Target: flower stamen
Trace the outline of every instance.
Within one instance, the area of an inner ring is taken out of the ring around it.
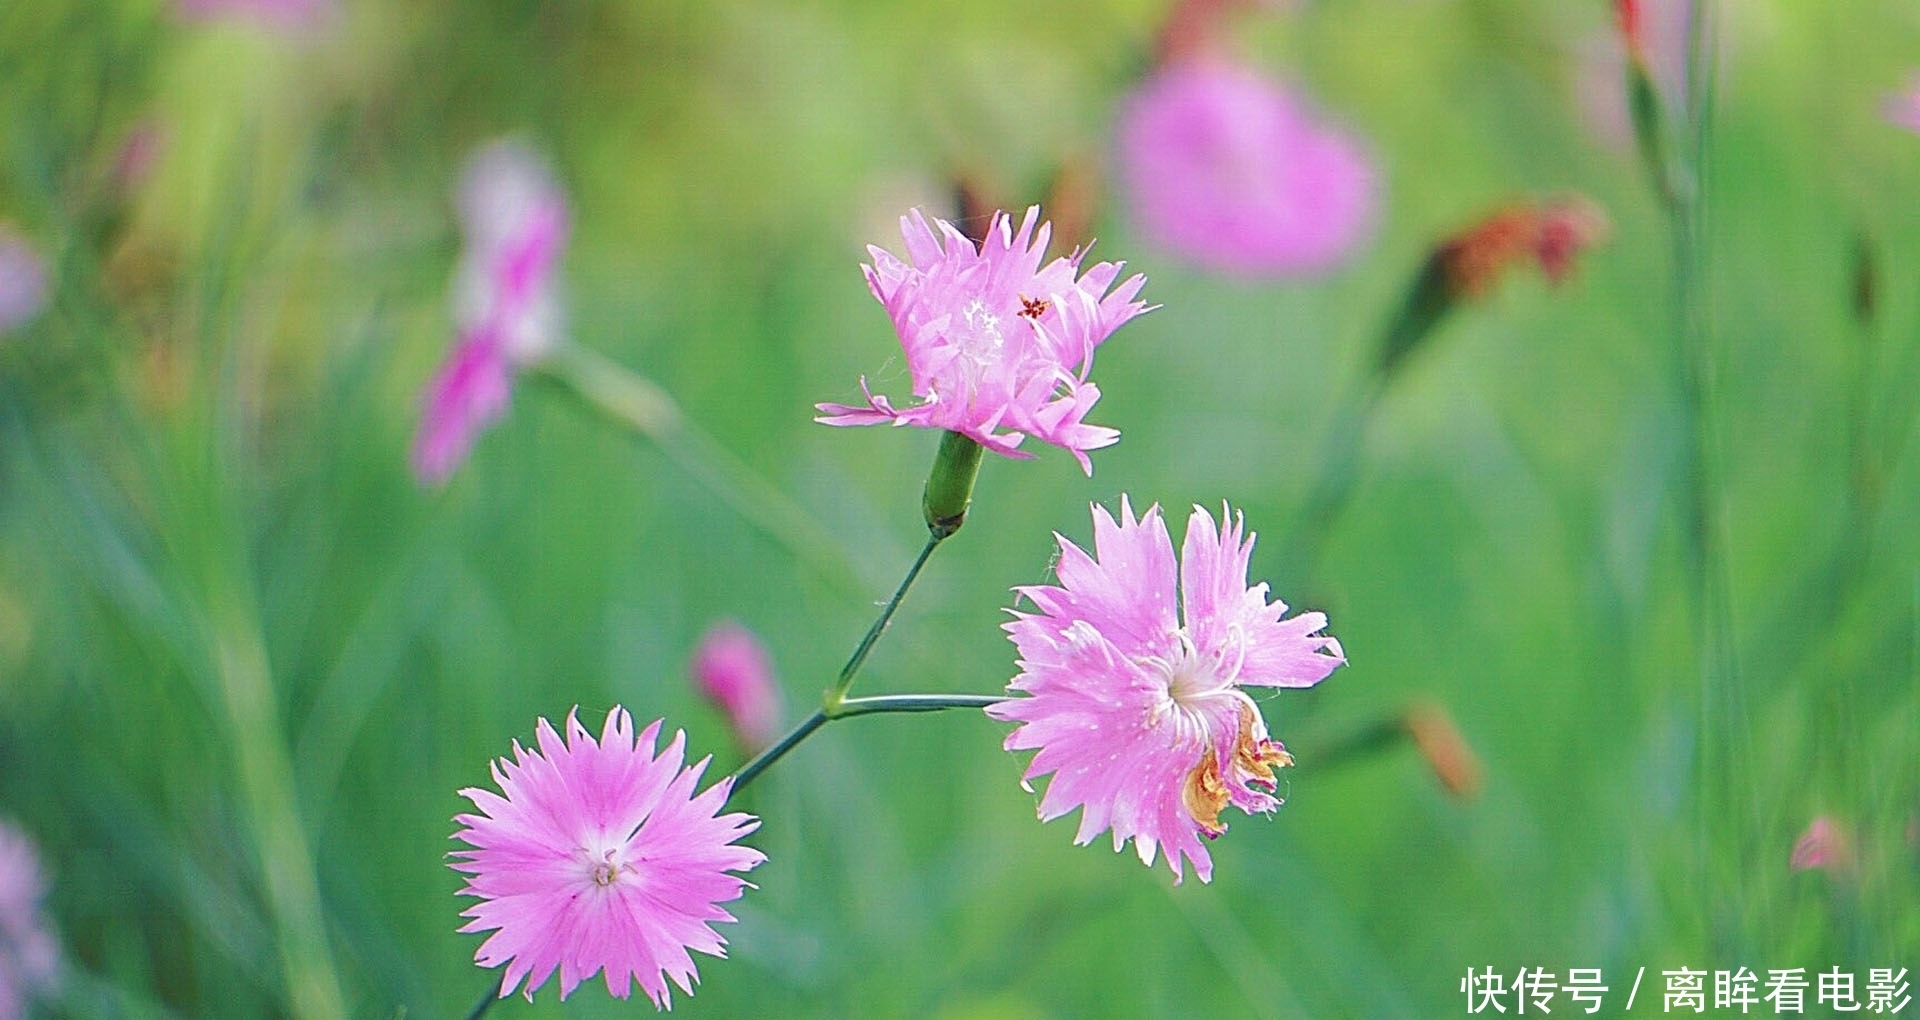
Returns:
[[[596,885],[604,888],[613,885],[618,879],[624,865],[615,863],[613,859],[615,851],[610,849],[605,852],[604,859],[594,865],[591,874],[592,880]]]

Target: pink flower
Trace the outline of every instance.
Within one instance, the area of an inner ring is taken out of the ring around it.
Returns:
[[[247,19],[268,28],[291,29],[307,27],[333,14],[337,6],[337,0],[175,0],[175,9],[184,18],[203,21],[224,18]]]
[[[1249,276],[1291,276],[1326,272],[1354,254],[1370,233],[1376,201],[1375,172],[1354,136],[1318,121],[1295,96],[1255,72],[1215,58],[1180,60],[1153,73],[1124,103],[1116,133],[1121,186],[1132,217],[1156,244],[1205,268]]]
[[[39,315],[47,301],[49,285],[47,269],[41,258],[24,241],[0,227],[0,335],[23,325]]]
[[[688,949],[723,957],[725,942],[709,925],[736,920],[717,904],[739,898],[747,883],[737,875],[765,861],[763,853],[733,842],[756,829],[759,820],[742,813],[722,814],[732,783],[725,778],[694,794],[708,758],[682,770],[684,733],[677,733],[663,754],[653,754],[662,722],[653,722],[635,740],[628,712],[618,707],[610,711],[598,743],[570,712],[565,743],[546,719],[538,721],[538,752],[514,744],[514,758],[495,761],[492,774],[503,795],[473,788],[460,791],[481,813],[458,815],[459,837],[474,848],[454,851],[454,868],[470,876],[462,893],[481,900],[461,915],[472,919],[461,932],[493,931],[475,954],[480,966],[506,965],[500,995],[510,994],[524,979],[527,998],[559,969],[562,999],[601,970],[610,994],[625,999],[635,979],[658,1008],[670,1008],[669,978],[687,995],[698,976]]]
[[[1121,324],[1150,309],[1134,299],[1145,279],[1135,274],[1110,292],[1123,264],[1103,262],[1079,273],[1083,251],[1041,265],[1051,234],[1050,223],[1034,228],[1040,211],[1030,206],[1017,233],[1004,213],[995,213],[983,244],[977,247],[948,222],[936,219],[931,227],[918,209],[900,220],[910,264],[877,247],[868,247],[874,262],[864,268],[870,289],[886,309],[901,340],[920,404],[898,409],[861,379],[866,405],[819,404],[820,422],[841,426],[889,423],[942,429],[962,433],[997,453],[1020,458],[1017,448],[1028,435],[1071,452],[1090,476],[1088,452],[1118,442],[1117,430],[1083,423],[1101,393],[1088,377],[1095,349]]]
[[[750,629],[728,620],[709,629],[701,641],[693,659],[692,672],[702,694],[719,709],[726,718],[743,752],[751,754],[769,745],[780,735],[781,701],[768,653]]]
[[[511,367],[496,333],[482,329],[463,339],[430,383],[424,397],[421,423],[411,454],[416,476],[426,483],[442,484],[465,459],[480,431],[503,413],[510,397]]]
[[[1819,869],[1831,872],[1846,872],[1851,870],[1852,862],[1851,842],[1845,830],[1831,816],[1821,815],[1815,818],[1795,842],[1790,855],[1790,870],[1797,871]]]
[[[11,826],[0,821],[0,1020],[14,1020],[25,1015],[30,998],[54,985],[59,969],[59,948],[46,926],[39,907],[47,887],[33,843]]]
[[[1905,90],[1888,95],[1883,102],[1882,110],[1884,118],[1894,125],[1920,134],[1920,74],[1915,74],[1910,80]]]
[[[567,209],[556,182],[539,158],[518,144],[502,142],[483,148],[470,160],[458,200],[467,251],[457,272],[454,290],[454,314],[461,340],[427,388],[411,457],[416,476],[425,484],[442,484],[463,461],[481,431],[506,411],[514,370],[543,358],[557,341],[561,326],[560,306],[553,277],[568,232]]]
[[[1036,749],[1025,779],[1053,774],[1038,809],[1042,822],[1082,809],[1076,843],[1084,844],[1111,828],[1116,851],[1129,839],[1149,868],[1161,847],[1178,881],[1184,857],[1203,881],[1211,880],[1212,860],[1198,837],[1224,833],[1219,811],[1230,804],[1247,813],[1275,810],[1273,769],[1293,762],[1281,744],[1270,739],[1258,707],[1242,687],[1309,687],[1346,661],[1336,639],[1319,634],[1327,619],[1318,611],[1283,619],[1287,606],[1268,602],[1266,584],[1246,586],[1252,542],[1237,514],[1220,524],[1197,506],[1189,520],[1180,565],[1157,505],[1137,522],[1124,496],[1118,523],[1103,507],[1094,507],[1095,557],[1059,535],[1058,584],[1015,589],[1038,609],[1005,625],[1019,652],[1021,670],[1008,689],[1029,694],[985,709],[994,718],[1022,723],[1004,742],[1008,750]]]

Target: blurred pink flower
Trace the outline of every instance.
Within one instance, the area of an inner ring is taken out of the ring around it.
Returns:
[[[164,122],[155,115],[140,120],[126,133],[114,155],[109,176],[114,188],[122,198],[136,194],[151,180],[171,142],[170,134]]]
[[[175,0],[175,9],[184,18],[201,21],[228,18],[250,20],[267,27],[285,29],[308,27],[333,14],[337,8],[337,0]]]
[[[601,971],[610,994],[625,999],[634,980],[659,1009],[670,1008],[669,979],[689,996],[698,974],[688,949],[724,958],[724,941],[709,925],[736,920],[718,904],[739,898],[747,883],[737,875],[765,861],[763,853],[733,842],[756,829],[758,820],[744,813],[721,814],[732,784],[724,778],[696,795],[695,790],[709,758],[683,769],[684,733],[677,732],[663,754],[653,754],[662,723],[656,720],[635,738],[627,711],[614,707],[597,742],[570,712],[565,743],[545,718],[538,722],[538,752],[514,744],[514,758],[495,761],[492,774],[503,795],[472,787],[461,791],[481,812],[456,816],[463,828],[454,835],[474,848],[454,851],[454,868],[470,876],[461,893],[481,899],[461,915],[472,919],[461,932],[493,931],[475,955],[485,968],[506,964],[500,995],[507,996],[524,980],[528,999],[558,969],[563,1000],[583,981]]]
[[[421,421],[411,455],[416,476],[426,483],[442,484],[464,461],[480,431],[503,413],[510,397],[511,366],[495,330],[477,330],[464,338],[437,372],[424,395]]]
[[[1283,745],[1270,739],[1257,705],[1241,687],[1312,687],[1345,661],[1337,640],[1321,634],[1327,618],[1316,611],[1285,619],[1286,605],[1268,602],[1266,584],[1246,585],[1253,538],[1237,513],[1219,523],[1197,506],[1189,519],[1180,564],[1157,505],[1137,522],[1124,496],[1118,523],[1103,507],[1094,507],[1095,557],[1059,535],[1058,584],[1016,588],[1038,611],[1031,614],[1014,610],[1006,628],[1018,650],[1020,670],[1008,689],[1027,694],[985,709],[994,718],[1022,723],[1004,742],[1008,750],[1037,749],[1024,778],[1053,775],[1038,807],[1042,822],[1082,809],[1076,843],[1084,844],[1111,828],[1116,851],[1130,838],[1141,860],[1150,867],[1159,848],[1178,881],[1186,859],[1203,882],[1210,880],[1213,862],[1198,836],[1216,837],[1226,830],[1218,815],[1229,804],[1245,812],[1271,812],[1278,806],[1273,769],[1293,763]]]
[[[49,282],[47,269],[43,261],[26,242],[0,227],[0,335],[31,321],[42,311],[48,298]]]
[[[1883,102],[1882,111],[1885,119],[1897,126],[1920,134],[1920,73],[1916,73],[1910,79],[1905,89],[1888,95]]]
[[[1328,271],[1356,252],[1369,235],[1376,202],[1375,171],[1354,136],[1315,119],[1297,97],[1257,73],[1216,58],[1176,61],[1153,74],[1124,102],[1117,129],[1117,155],[1124,198],[1135,221],[1156,244],[1205,268],[1249,276],[1310,274]]]
[[[0,1020],[14,1020],[25,1015],[30,999],[53,986],[58,975],[59,953],[57,944],[47,928],[40,907],[46,888],[37,852],[28,838],[6,823],[0,821]]]
[[[1671,114],[1684,109],[1687,84],[1687,48],[1694,0],[1615,0],[1615,23],[1608,31],[1591,36],[1577,48],[1574,85],[1578,106],[1589,126],[1604,143],[1620,149],[1632,148],[1634,141],[1628,95],[1628,59],[1636,49],[1658,96]]]
[[[1123,264],[1102,262],[1080,273],[1083,250],[1041,265],[1051,234],[1051,224],[1035,226],[1040,209],[1031,206],[1016,233],[1007,214],[995,213],[983,243],[977,247],[948,222],[936,219],[931,227],[917,208],[900,221],[911,265],[876,247],[868,247],[874,262],[864,268],[870,289],[886,309],[902,342],[919,405],[898,409],[861,379],[865,405],[819,404],[820,422],[841,426],[882,424],[913,425],[963,433],[996,453],[1021,458],[1017,448],[1028,435],[1071,452],[1090,476],[1088,452],[1117,442],[1117,430],[1083,423],[1101,392],[1088,378],[1095,349],[1119,326],[1150,308],[1134,299],[1145,280],[1136,274],[1109,292]]]
[[[725,716],[742,751],[750,755],[771,744],[778,737],[781,720],[781,698],[774,679],[770,657],[754,633],[736,622],[725,621],[708,630],[696,650],[691,669],[699,689]]]
[[[466,249],[454,283],[454,316],[461,339],[427,388],[412,453],[414,471],[424,484],[442,484],[464,460],[480,432],[506,410],[515,369],[543,358],[557,341],[562,324],[555,278],[557,263],[569,230],[565,200],[546,165],[534,154],[516,143],[500,142],[481,149],[469,162],[458,199]]]
[[[1797,871],[1819,869],[1831,872],[1847,872],[1852,866],[1851,842],[1843,828],[1831,816],[1821,815],[1815,818],[1795,842],[1790,855],[1790,870]]]

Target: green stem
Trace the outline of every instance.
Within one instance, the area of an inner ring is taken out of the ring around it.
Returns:
[[[774,744],[747,764],[737,773],[731,792],[736,794],[815,731],[833,720],[873,714],[934,712],[949,709],[984,709],[1006,699],[996,695],[932,695],[875,696],[840,700],[831,707],[817,710]]]
[[[647,378],[629,370],[591,349],[570,343],[561,343],[545,358],[535,363],[536,368],[567,386],[599,410],[650,439],[662,441],[677,431],[682,425],[681,411],[668,393]]]
[[[1365,434],[1387,380],[1379,373],[1371,373],[1349,390],[1324,433],[1316,478],[1306,497],[1292,541],[1285,575],[1310,584],[1326,541],[1343,514],[1358,481]]]
[[[499,983],[495,981],[465,1016],[465,1020],[480,1020],[501,997]]]
[[[839,543],[789,496],[743,463],[736,455],[686,419],[670,395],[648,379],[587,348],[564,343],[531,369],[576,395],[597,412],[653,442],[674,463],[760,533],[843,593],[854,594],[864,588]]]
[[[885,713],[911,713],[941,711],[954,708],[983,709],[1007,700],[999,695],[885,695],[847,699],[841,702],[837,710],[830,718],[848,718],[861,715]]]
[[[946,536],[934,530],[916,559],[837,677],[835,685],[827,691],[823,701],[824,709],[831,717],[845,700],[846,695],[863,664],[915,580],[934,551]]]
[[[815,731],[831,720],[824,710],[817,710],[778,741],[749,762],[737,773],[730,795],[736,795],[762,773]]]
[[[1695,767],[1697,780],[1695,823],[1696,858],[1707,871],[1698,888],[1713,914],[1703,914],[1712,930],[1714,914],[1743,914],[1749,904],[1742,885],[1729,891],[1712,869],[1716,861],[1744,858],[1745,818],[1724,813],[1738,805],[1730,775],[1744,774],[1746,754],[1739,717],[1746,710],[1732,637],[1731,586],[1726,555],[1723,515],[1717,504],[1720,464],[1719,420],[1715,412],[1716,380],[1706,288],[1706,191],[1713,98],[1711,0],[1698,0],[1692,6],[1688,35],[1688,84],[1682,152],[1670,161],[1663,197],[1670,221],[1675,278],[1674,323],[1683,417],[1684,549],[1694,611],[1694,634],[1697,666]]]
[[[1385,392],[1408,357],[1422,346],[1455,305],[1457,297],[1450,282],[1444,245],[1430,253],[1410,282],[1395,311],[1382,328],[1367,373],[1350,385],[1325,430],[1316,478],[1304,502],[1285,567],[1287,575],[1310,582],[1326,540],[1345,511],[1359,479],[1365,434]]]
[[[852,558],[842,544],[793,500],[707,433],[688,423],[657,444],[667,457],[751,526],[839,592],[864,598],[868,586],[851,567]]]

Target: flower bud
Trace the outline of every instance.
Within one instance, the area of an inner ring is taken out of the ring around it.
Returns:
[[[1453,797],[1471,799],[1477,797],[1482,786],[1482,769],[1479,759],[1444,706],[1436,702],[1422,702],[1409,707],[1403,719],[1403,725],[1441,784]]]
[[[1789,865],[1792,871],[1822,870],[1838,875],[1849,874],[1853,869],[1854,859],[1851,839],[1845,829],[1830,816],[1820,815],[1813,819],[1809,826],[1797,839],[1791,851]]]
[[[751,755],[770,745],[778,737],[781,718],[781,700],[768,653],[751,631],[736,622],[726,621],[709,628],[695,653],[691,669],[698,689],[725,717],[743,754]]]
[[[1560,284],[1571,276],[1578,255],[1606,240],[1611,228],[1603,209],[1586,197],[1576,195],[1544,202],[1520,201],[1504,206],[1465,230],[1440,242],[1430,253],[1408,290],[1397,315],[1384,334],[1377,367],[1383,377],[1389,377],[1406,355],[1414,351],[1446,314],[1461,301],[1483,298],[1515,266],[1529,262],[1538,265],[1551,284]]]
[[[926,484],[923,497],[924,516],[929,529],[937,539],[943,539],[958,531],[965,520],[984,449],[978,442],[959,432],[949,431],[944,434]]]

